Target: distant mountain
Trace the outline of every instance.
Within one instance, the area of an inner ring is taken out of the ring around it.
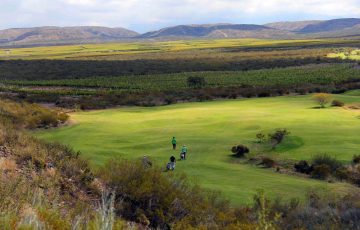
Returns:
[[[8,29],[0,31],[0,45],[31,45],[54,44],[84,43],[93,42],[113,41],[117,40],[128,39],[138,35],[136,32],[122,28],[110,28],[104,27],[85,26],[81,27],[47,27],[25,28]]]
[[[323,20],[298,21],[294,22],[276,22],[263,25],[245,24],[219,24],[197,25],[183,25],[165,28],[159,30],[146,33],[139,36],[137,38],[147,39],[152,38],[215,38],[256,38],[279,39],[313,38],[332,37],[342,37],[360,35],[360,19],[352,18],[344,18],[346,19]]]
[[[308,21],[303,21],[285,22],[277,22],[265,24],[265,26],[276,29],[280,30],[291,31],[293,31],[292,32],[301,30],[310,25],[315,25],[320,23],[324,21],[316,20],[310,20]]]
[[[140,38],[152,38],[169,37],[167,38],[176,37],[184,37],[182,38],[191,37],[218,38],[268,38],[288,36],[289,34],[288,32],[275,29],[265,26],[261,25],[247,24],[207,24],[203,25],[183,25],[165,28],[157,31],[148,32],[137,37]]]
[[[327,32],[343,30],[348,29],[355,26],[360,25],[360,19],[354,18],[348,18],[346,19],[338,19],[323,21],[319,23],[311,24],[310,24],[299,30],[296,32],[305,33],[316,33]]]
[[[276,22],[263,25],[247,24],[215,24],[193,25],[182,25],[164,28],[156,31],[149,32],[142,34],[123,28],[91,27],[93,26],[75,27],[45,27],[14,29],[0,30],[0,46],[24,46],[47,45],[95,43],[114,41],[135,40],[159,40],[182,39],[205,38],[248,38],[271,39],[295,39],[316,38],[360,36],[360,18],[346,18],[342,19],[301,21],[289,22]]]

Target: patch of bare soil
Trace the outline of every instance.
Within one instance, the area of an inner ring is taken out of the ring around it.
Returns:
[[[360,103],[353,103],[345,106],[346,109],[355,110],[360,110]]]

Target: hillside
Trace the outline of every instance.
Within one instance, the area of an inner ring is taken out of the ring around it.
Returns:
[[[345,18],[345,19],[323,20],[325,21],[317,20],[286,22],[276,22],[263,25],[247,24],[216,24],[194,25],[183,25],[165,28],[140,35],[138,38],[148,39],[151,38],[196,38],[200,37],[205,38],[238,38],[283,39],[317,38],[326,37],[341,37],[352,36],[360,34],[360,19],[352,18]]]
[[[360,25],[360,19],[353,18],[349,18],[347,19],[337,19],[325,21],[318,23],[314,24],[310,24],[299,30],[296,32],[305,33],[315,33],[326,32],[343,30],[348,29],[355,26]]]
[[[148,38],[171,37],[195,37],[218,38],[249,38],[247,37],[256,38],[266,38],[273,37],[271,38],[288,36],[289,34],[286,32],[260,25],[246,24],[212,24],[208,25],[183,25],[161,29],[157,31],[148,32],[138,37],[141,38]]]
[[[122,28],[115,28],[99,27],[85,26],[83,27],[42,27],[30,28],[8,29],[0,31],[0,45],[31,45],[54,44],[86,43],[110,41],[127,39],[134,36],[138,35],[136,32]]]
[[[263,25],[265,26],[276,29],[280,30],[291,31],[298,31],[310,25],[315,25],[322,22],[323,21],[317,20],[310,20],[308,21],[297,21],[291,22],[293,21],[278,22],[270,23]]]

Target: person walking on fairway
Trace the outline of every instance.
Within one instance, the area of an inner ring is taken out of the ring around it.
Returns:
[[[172,172],[175,168],[176,162],[176,158],[173,156],[171,156],[170,159],[170,161],[167,165],[167,170],[172,170]]]
[[[176,146],[177,142],[175,137],[172,138],[172,142],[173,150],[177,149],[176,148]]]
[[[188,150],[186,146],[184,145],[183,144],[181,151],[181,158],[182,160],[186,160],[186,155]]]

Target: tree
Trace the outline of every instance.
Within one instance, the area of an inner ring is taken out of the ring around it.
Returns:
[[[284,138],[290,134],[290,132],[285,129],[279,129],[274,132],[276,133],[270,134],[269,133],[269,138],[270,140],[273,144],[273,148],[274,148],[283,141]]]
[[[257,134],[256,135],[257,140],[258,138],[258,143],[263,143],[265,140],[265,135],[263,133],[259,133]]]
[[[319,104],[321,108],[324,108],[326,104],[330,103],[330,102],[332,99],[331,95],[326,93],[319,93],[315,94],[312,98],[317,104]]]

